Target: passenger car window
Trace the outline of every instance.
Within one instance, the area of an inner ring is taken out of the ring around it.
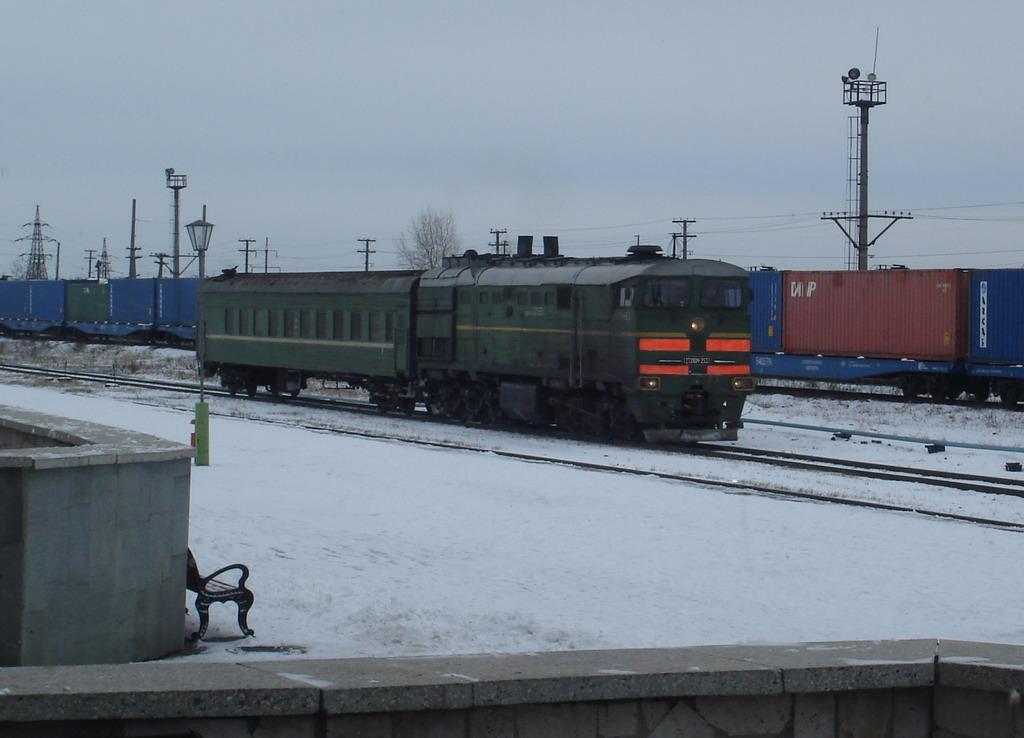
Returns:
[[[738,308],[742,306],[744,286],[740,279],[724,279],[706,278],[702,280],[700,293],[700,306],[711,308]]]
[[[688,307],[691,301],[691,280],[687,278],[653,280],[647,283],[644,296],[644,304],[649,307]]]

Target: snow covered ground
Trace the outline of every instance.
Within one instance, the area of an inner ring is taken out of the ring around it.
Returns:
[[[180,659],[219,660],[297,656],[329,657],[499,652],[820,640],[937,637],[1024,643],[1023,594],[1016,582],[1003,579],[1024,549],[1024,534],[931,518],[732,492],[697,484],[515,461],[485,451],[500,449],[720,478],[773,483],[1000,519],[1024,521],[1024,501],[885,482],[859,482],[824,474],[797,474],[745,463],[704,460],[659,449],[641,451],[386,418],[292,408],[212,397],[212,466],[193,468],[190,544],[204,571],[238,560],[250,565],[257,601],[249,617],[257,637],[237,641],[232,605],[212,609],[211,641]],[[1005,411],[757,396],[750,401],[749,417],[1024,447],[1019,414]],[[124,427],[188,442],[192,398],[66,382],[37,385],[0,373],[0,403]],[[953,449],[936,455],[915,444],[832,441],[828,435],[750,425],[741,435],[741,445],[1008,476],[1002,465],[1022,455]],[[156,349],[121,349],[121,360],[141,373],[188,372],[182,353]],[[473,442],[484,453],[428,447],[333,432],[343,430],[397,430],[406,437]],[[52,363],[93,350],[65,347],[49,358]],[[0,356],[15,361],[20,350],[0,341]]]

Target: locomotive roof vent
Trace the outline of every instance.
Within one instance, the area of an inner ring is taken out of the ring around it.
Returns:
[[[652,244],[638,244],[630,246],[627,250],[628,257],[640,259],[657,258],[661,256],[662,249],[660,246]]]
[[[557,236],[544,236],[543,239],[544,257],[554,257],[559,255],[559,242]]]
[[[516,256],[520,258],[524,258],[531,257],[533,252],[533,235],[519,235],[518,238]]]

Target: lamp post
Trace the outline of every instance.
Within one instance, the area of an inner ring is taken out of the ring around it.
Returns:
[[[201,295],[202,283],[205,277],[205,255],[209,246],[213,225],[203,218],[190,223],[186,227],[193,249],[198,253],[199,263],[199,287],[197,291],[196,322],[196,335],[197,367],[200,390],[200,400],[195,407],[195,428],[196,466],[209,466],[209,408],[205,401],[204,374],[205,334],[204,303]]]

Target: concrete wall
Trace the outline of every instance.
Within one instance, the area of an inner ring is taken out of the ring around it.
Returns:
[[[110,666],[0,669],[0,735],[21,738],[76,736],[282,736],[344,738],[693,738],[1008,738],[1024,735],[1020,695],[1024,687],[1024,647],[950,641],[920,640],[897,642],[824,643],[766,647],[722,647],[415,658],[253,662],[243,664],[173,663]]]
[[[0,665],[84,664],[120,662],[156,658],[181,649],[184,638],[183,600],[185,583],[191,449],[149,436],[0,407],[0,427],[12,431],[0,439],[20,435],[53,441],[47,445],[18,445],[0,450]]]

